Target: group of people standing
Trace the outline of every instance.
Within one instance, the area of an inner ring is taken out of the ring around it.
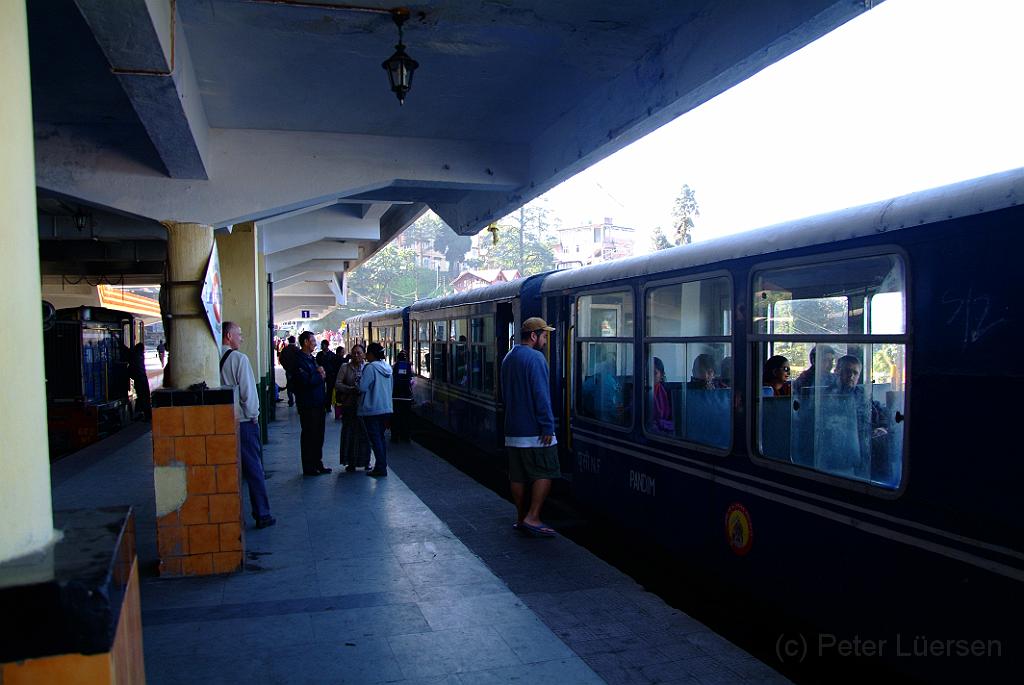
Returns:
[[[393,441],[409,440],[412,373],[405,352],[400,352],[394,367],[387,364],[384,347],[378,343],[353,345],[346,356],[344,346],[330,352],[328,341],[323,341],[319,354],[312,356],[316,346],[314,333],[307,331],[300,334],[297,347],[290,342],[279,351],[279,360],[286,371],[289,405],[297,404],[301,427],[301,457],[303,475],[314,476],[331,473],[332,469],[323,464],[322,454],[326,420],[325,415],[334,407],[337,419],[343,421],[338,460],[348,473],[361,467],[371,477],[387,477],[387,448],[385,433],[390,423]],[[374,458],[371,468],[371,451]]]

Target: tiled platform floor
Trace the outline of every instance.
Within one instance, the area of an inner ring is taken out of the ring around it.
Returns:
[[[782,683],[780,676],[568,540],[526,538],[511,530],[512,506],[418,445],[393,445],[391,478],[374,481],[360,472],[312,478],[299,476],[297,416],[279,404],[279,420],[271,424],[271,442],[265,449],[271,505],[279,525],[261,531],[248,527],[246,572],[233,576],[177,579],[143,578],[142,591],[145,657],[148,683],[555,683]],[[138,508],[139,551],[144,570],[151,567],[156,554],[149,432],[135,425],[113,439],[57,463],[53,472],[55,509],[133,502]],[[336,467],[340,424],[329,420],[324,463]]]

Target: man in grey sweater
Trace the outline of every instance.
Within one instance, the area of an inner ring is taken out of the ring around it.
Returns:
[[[223,325],[220,367],[222,386],[237,386],[235,416],[239,423],[239,437],[242,473],[248,485],[252,513],[257,529],[275,525],[276,520],[271,514],[265,481],[265,477],[260,456],[262,447],[258,422],[259,412],[259,402],[255,378],[248,357],[238,350],[243,340],[241,328],[236,322],[225,321]]]

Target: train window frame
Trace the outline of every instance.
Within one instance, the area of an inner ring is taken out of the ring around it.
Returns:
[[[478,313],[470,313],[467,317],[470,332],[469,341],[467,345],[469,370],[469,382],[467,390],[472,394],[487,397],[492,397],[496,394],[497,376],[499,372],[495,364],[497,356],[497,338],[496,334],[497,320],[496,312],[480,312]],[[484,387],[483,381],[484,375],[484,366],[483,362],[480,369],[481,381],[479,390],[473,386],[475,377],[472,366],[474,355],[478,353],[482,354],[482,359],[486,362],[488,349],[490,350],[491,358],[489,363],[491,367],[490,380],[491,388]],[[473,323],[476,319],[482,322],[479,329],[481,340],[474,340],[475,329]],[[487,319],[491,321],[491,337],[487,338]]]
[[[635,283],[624,283],[614,286],[573,291],[570,295],[573,299],[572,310],[573,345],[572,374],[572,409],[571,419],[573,423],[578,421],[625,434],[633,433],[637,418],[636,404],[637,390],[636,384],[637,324],[639,308],[637,298],[637,287]],[[578,404],[583,397],[582,388],[583,376],[581,366],[583,356],[581,352],[583,345],[588,342],[603,342],[628,344],[632,346],[632,354],[633,384],[631,402],[633,406],[628,424],[621,425],[582,415],[578,410]],[[632,299],[633,313],[633,329],[631,336],[597,337],[580,335],[579,312],[580,298],[611,293],[628,293]],[[546,350],[550,353],[550,340]]]
[[[747,397],[745,403],[748,458],[754,465],[883,500],[896,500],[903,496],[912,478],[912,467],[910,460],[912,433],[905,428],[914,423],[911,413],[913,385],[910,381],[912,377],[914,325],[911,315],[913,308],[913,274],[909,255],[903,247],[892,243],[875,246],[845,249],[831,252],[818,252],[797,257],[759,261],[751,265],[747,275],[746,300],[744,304],[751,308],[744,321],[746,329],[745,350]],[[865,339],[864,345],[890,338],[903,338],[895,343],[905,346],[903,420],[904,428],[900,484],[895,488],[888,488],[870,481],[860,481],[761,455],[759,442],[757,402],[759,398],[752,390],[761,386],[758,349],[762,344],[770,342],[774,334],[754,334],[754,286],[757,276],[764,271],[811,265],[826,265],[833,262],[879,256],[896,256],[903,262],[904,332],[900,334],[860,334],[834,337]]]
[[[720,457],[729,457],[737,443],[735,424],[736,415],[735,398],[737,384],[735,375],[737,347],[736,340],[736,285],[732,273],[725,268],[712,271],[649,281],[642,285],[640,295],[643,334],[640,339],[643,362],[643,382],[645,386],[642,392],[643,417],[641,428],[643,435],[654,442],[682,446],[688,449]],[[733,366],[732,390],[734,400],[730,404],[729,424],[730,428],[730,437],[728,446],[724,448],[665,435],[648,429],[647,416],[646,385],[650,370],[647,349],[650,344],[665,343],[686,344],[690,342],[728,343],[732,352]],[[649,336],[647,324],[648,291],[670,286],[715,279],[726,278],[729,286],[730,322],[728,336]]]

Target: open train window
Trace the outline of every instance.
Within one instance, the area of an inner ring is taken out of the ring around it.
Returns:
[[[430,347],[429,339],[430,333],[429,322],[425,321],[417,321],[415,320],[410,322],[411,330],[411,341],[412,351],[411,360],[415,366],[416,373],[422,377],[427,378],[431,378],[430,363]]]
[[[732,287],[728,276],[709,278],[654,286],[646,290],[644,357],[646,366],[645,381],[645,429],[650,436],[662,439],[675,439],[721,449],[728,449],[732,441]]]
[[[902,482],[905,398],[906,336],[905,265],[900,255],[885,254],[756,271],[753,282],[753,363],[757,430],[757,451],[766,458],[886,489],[897,489]]]
[[[632,403],[634,378],[634,311],[632,290],[580,296],[577,301],[577,326],[575,379],[577,416],[617,426],[628,427],[632,425],[633,411]]]

